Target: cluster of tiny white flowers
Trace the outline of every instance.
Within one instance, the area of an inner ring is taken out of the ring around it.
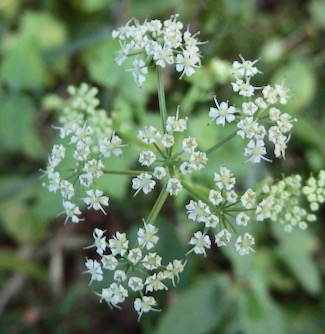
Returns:
[[[104,231],[95,227],[93,234],[94,242],[89,248],[95,248],[100,259],[86,259],[87,272],[90,276],[90,284],[95,281],[109,282],[97,295],[111,307],[119,307],[129,295],[135,295],[134,308],[140,318],[146,312],[157,311],[158,304],[153,295],[156,291],[167,290],[169,280],[174,286],[179,280],[179,276],[187,262],[175,259],[166,265],[155,249],[159,240],[158,228],[153,225],[163,200],[170,196],[176,196],[184,190],[191,196],[185,207],[187,217],[195,226],[188,243],[190,249],[186,255],[193,253],[206,256],[213,243],[218,247],[232,246],[242,257],[254,251],[255,238],[247,232],[249,225],[269,220],[282,223],[286,231],[290,231],[296,226],[305,230],[307,223],[316,220],[315,212],[325,200],[325,171],[321,171],[317,178],[311,176],[303,187],[300,175],[291,176],[271,185],[265,185],[258,194],[250,188],[239,193],[236,189],[236,176],[223,164],[213,175],[214,185],[212,189],[198,190],[191,186],[191,175],[205,168],[208,161],[207,155],[224,142],[219,143],[206,151],[201,151],[195,138],[187,135],[187,117],[181,118],[179,107],[174,116],[161,115],[164,122],[162,132],[150,124],[137,132],[137,137],[141,143],[138,161],[141,170],[122,170],[120,174],[133,175],[131,186],[135,196],[141,193],[148,195],[160,182],[162,186],[162,191],[147,220],[137,231],[135,244],[131,246],[126,234],[118,231],[108,240]],[[62,126],[58,127],[62,143],[54,145],[48,159],[47,169],[43,172],[48,180],[43,184],[51,192],[60,192],[66,219],[76,223],[80,221],[82,206],[105,213],[105,209],[109,204],[109,199],[96,185],[98,179],[104,175],[106,160],[114,156],[121,157],[124,145],[121,138],[112,130],[112,121],[103,110],[98,109],[97,89],[84,84],[79,87],[68,87],[70,97],[60,118]],[[232,66],[235,78],[231,88],[244,99],[240,106],[232,106],[228,101],[220,102],[214,97],[215,107],[210,107],[209,116],[218,125],[237,124],[232,137],[237,135],[247,142],[244,153],[246,160],[257,164],[263,160],[272,161],[266,157],[266,139],[274,144],[274,156],[283,159],[294,121],[289,114],[281,112],[277,105],[288,103],[288,90],[282,85],[256,87],[252,85],[252,78],[260,72],[255,65],[259,60],[249,61],[240,56],[241,61],[235,61]],[[178,21],[178,14],[163,22],[156,20],[146,21],[142,24],[133,19],[120,29],[113,31],[113,38],[118,38],[121,48],[115,61],[120,65],[129,57],[135,56],[131,73],[140,87],[146,79],[150,64],[162,68],[174,64],[181,77],[193,75],[201,63],[201,55],[198,46],[201,42],[187,30],[183,32],[183,24]],[[300,202],[303,195],[310,206],[310,212],[304,209]]]
[[[130,248],[130,243],[125,233],[117,232],[111,239],[106,240],[105,232],[97,228],[93,231],[94,243],[89,247],[95,247],[98,254],[101,257],[99,261],[91,259],[86,259],[86,263],[87,273],[91,274],[90,284],[94,281],[103,281],[104,277],[109,276],[112,282],[108,287],[102,288],[101,293],[96,293],[100,297],[100,301],[104,300],[110,307],[118,307],[131,294],[138,294],[134,301],[134,307],[140,319],[143,313],[151,311],[158,311],[155,307],[158,305],[155,299],[151,294],[156,291],[168,289],[167,281],[171,281],[174,286],[179,280],[179,275],[184,269],[185,263],[180,260],[175,259],[166,265],[162,265],[162,258],[154,249],[159,240],[157,234],[158,230],[153,224],[147,224],[144,220],[144,225],[137,230],[137,240],[134,246]]]
[[[317,178],[311,176],[304,186],[300,175],[289,176],[269,186],[264,184],[263,190],[263,194],[267,194],[268,198],[271,198],[274,204],[273,205],[270,218],[274,223],[280,223],[284,225],[285,231],[290,232],[296,227],[304,230],[308,227],[308,223],[316,220],[316,215],[313,213],[319,209],[319,205],[325,202],[325,171],[321,170]],[[304,208],[304,200],[308,201],[310,205],[310,212]]]
[[[51,192],[60,192],[62,199],[62,203],[66,217],[65,222],[70,220],[74,223],[81,222],[81,206],[86,205],[88,209],[100,210],[105,213],[103,206],[109,206],[109,198],[102,193],[104,192],[96,188],[96,180],[104,174],[104,166],[103,159],[106,159],[112,155],[120,156],[122,152],[121,148],[124,146],[121,139],[109,127],[105,129],[94,125],[97,131],[89,124],[91,119],[95,119],[96,108],[98,104],[98,99],[96,98],[97,90],[84,84],[80,88],[70,87],[68,91],[72,96],[69,102],[69,107],[65,108],[64,113],[61,119],[63,123],[62,127],[56,127],[60,132],[60,136],[63,143],[54,145],[48,159],[47,169],[44,173],[48,180],[42,184]],[[110,123],[106,120],[104,124]]]
[[[290,132],[296,119],[291,118],[289,114],[283,113],[278,109],[277,104],[286,104],[288,100],[288,89],[281,85],[258,87],[254,87],[251,82],[252,77],[260,72],[255,65],[258,60],[252,61],[246,60],[240,56],[241,62],[235,61],[232,67],[236,81],[232,83],[233,91],[239,94],[244,100],[240,107],[230,106],[228,101],[219,103],[216,97],[214,99],[216,107],[211,107],[209,114],[211,121],[215,120],[216,124],[224,126],[227,123],[235,122],[238,129],[237,135],[248,141],[244,152],[244,156],[248,157],[247,161],[258,164],[261,160],[272,161],[266,157],[266,148],[265,137],[274,145],[274,154],[276,158],[285,158],[285,152],[290,136]],[[261,92],[256,98],[255,96],[257,92]]]
[[[187,118],[179,118],[179,109],[177,109],[176,115],[168,117],[166,121],[166,134],[161,134],[159,130],[152,126],[147,126],[139,131],[137,136],[144,144],[148,145],[148,149],[141,151],[138,160],[141,166],[151,167],[151,171],[143,172],[136,177],[132,179],[132,188],[136,190],[135,195],[142,191],[145,195],[153,190],[156,184],[155,180],[162,180],[167,178],[166,185],[166,190],[170,195],[175,196],[183,189],[181,178],[182,175],[190,174],[194,171],[202,169],[208,161],[206,154],[196,149],[198,145],[194,137],[186,137],[182,139],[180,151],[174,154],[174,148],[178,143],[177,133],[183,133],[187,128]]]
[[[198,33],[193,35],[188,29],[183,32],[183,23],[178,20],[178,15],[174,15],[163,22],[159,20],[154,20],[146,21],[141,25],[137,20],[132,19],[124,26],[112,32],[112,36],[119,39],[121,48],[116,58],[117,65],[121,65],[129,56],[135,56],[133,63],[133,67],[129,70],[132,74],[137,84],[141,87],[148,73],[148,67],[152,62],[157,66],[164,68],[168,65],[175,64],[177,72],[181,72],[181,79],[184,75],[189,76],[194,74],[197,68],[201,67],[201,54],[198,45],[203,43],[196,38]]]
[[[236,179],[228,168],[221,166],[219,173],[214,173],[214,180],[216,188],[209,191],[208,198],[196,201],[192,200],[185,206],[187,213],[188,219],[198,223],[203,224],[203,231],[197,231],[190,240],[189,244],[194,246],[188,253],[193,252],[197,254],[201,254],[206,255],[206,250],[211,248],[212,242],[210,236],[214,234],[214,242],[218,247],[227,246],[230,242],[234,233],[228,226],[234,224],[238,226],[246,227],[250,221],[262,221],[270,217],[272,202],[268,197],[258,203],[256,193],[250,188],[240,195],[235,190]],[[241,255],[246,255],[253,250],[251,246],[255,244],[255,238],[247,232],[242,235],[237,236],[234,245],[237,252]]]

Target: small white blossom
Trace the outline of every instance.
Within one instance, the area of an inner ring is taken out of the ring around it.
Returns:
[[[145,292],[152,291],[150,292],[162,290],[167,290],[167,286],[163,283],[162,284],[162,280],[166,279],[166,278],[163,272],[158,272],[158,274],[156,273],[146,278],[145,283],[146,289]]]
[[[183,188],[183,187],[180,180],[175,178],[171,178],[167,181],[167,185],[166,190],[172,196],[176,196]]]
[[[149,166],[153,164],[154,163],[156,159],[156,155],[150,150],[146,150],[148,151],[141,151],[140,154],[139,159],[139,163],[143,166]]]
[[[233,188],[235,184],[235,180],[236,180],[232,173],[231,174],[230,170],[223,166],[221,167],[220,168],[220,174],[216,173],[214,173],[214,180],[216,185],[220,190],[224,188],[225,187],[228,191],[232,189],[234,189]]]
[[[215,96],[214,99],[215,103],[217,107],[218,108],[212,107],[210,107],[209,115],[212,119],[213,120],[211,121],[216,120],[216,124],[220,124],[224,126],[225,126],[226,120],[229,124],[230,123],[235,120],[235,116],[234,113],[236,113],[236,109],[232,106],[228,106],[228,102],[221,102],[220,106],[217,100]]]
[[[126,234],[125,233],[121,233],[117,231],[114,237],[110,239],[109,240],[109,247],[111,251],[113,256],[118,255],[124,256],[126,253],[128,249],[128,246],[129,242],[126,238]]]
[[[255,251],[250,246],[255,244],[255,240],[249,233],[245,233],[243,237],[241,236],[238,237],[235,242],[235,246],[237,253],[238,251],[240,255],[245,255],[249,254],[250,251]]]
[[[88,196],[83,199],[85,204],[88,205],[88,209],[90,209],[92,208],[97,211],[97,210],[101,210],[105,215],[106,213],[104,209],[103,209],[102,205],[107,206],[109,205],[109,197],[107,196],[103,196],[103,193],[104,192],[97,189],[95,190],[90,190],[86,191],[86,193]]]
[[[129,278],[128,285],[131,289],[131,290],[136,292],[137,291],[142,291],[142,290],[144,286],[143,280],[139,277],[133,276]]]
[[[161,262],[162,258],[156,253],[149,253],[143,258],[142,262],[144,267],[145,268],[149,270],[153,270],[158,268],[161,266]]]
[[[145,193],[143,194],[147,194],[153,190],[156,183],[156,181],[152,180],[152,175],[151,175],[147,173],[141,173],[141,174],[137,176],[138,177],[132,179],[132,188],[136,190],[134,196],[138,194],[141,190]]]
[[[103,268],[109,270],[114,271],[118,265],[118,260],[111,254],[107,255],[103,254],[101,260]]]
[[[155,168],[153,174],[153,176],[159,180],[163,179],[167,174],[165,168],[160,166],[156,167]]]
[[[99,262],[95,260],[89,259],[87,259],[85,265],[88,270],[85,272],[88,273],[91,275],[90,285],[93,281],[102,281],[103,279],[103,272]]]
[[[206,255],[206,250],[204,249],[209,249],[211,246],[211,241],[208,235],[204,234],[200,231],[197,231],[194,235],[190,240],[189,244],[194,245],[193,249],[190,251],[194,251],[194,253],[199,254],[204,254],[205,257]]]
[[[153,248],[160,238],[156,235],[158,231],[157,227],[151,224],[146,224],[144,220],[144,228],[139,228],[138,232],[137,233],[137,239],[140,247],[143,248],[145,247],[148,250]]]
[[[136,298],[134,302],[134,307],[139,316],[138,319],[139,321],[142,315],[142,314],[151,311],[156,311],[158,310],[153,307],[157,306],[157,303],[155,299],[151,296],[144,296],[141,298]]]
[[[71,217],[71,221],[74,223],[78,223],[82,220],[77,216],[81,214],[81,212],[78,206],[68,201],[64,201],[63,204],[63,206],[65,210],[66,215],[65,224]]]
[[[130,250],[127,257],[130,262],[134,265],[138,263],[142,258],[142,252],[141,248],[135,248]]]
[[[118,157],[122,155],[122,147],[127,146],[122,144],[122,139],[115,134],[115,132],[114,131],[110,139],[106,138],[105,136],[100,144],[99,150],[105,158],[108,158],[113,154]]]
[[[226,229],[224,229],[215,235],[215,243],[216,243],[218,247],[225,246],[227,246],[230,241],[230,240],[232,236],[231,233]]]

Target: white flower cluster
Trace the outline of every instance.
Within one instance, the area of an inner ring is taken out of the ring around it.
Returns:
[[[187,118],[179,118],[179,108],[174,116],[169,116],[166,121],[166,134],[161,134],[154,126],[148,126],[138,132],[138,137],[144,144],[148,145],[148,149],[141,151],[138,160],[141,166],[151,167],[152,171],[144,172],[140,174],[132,180],[132,188],[136,191],[135,195],[142,191],[146,195],[154,189],[156,182],[153,178],[159,180],[163,180],[167,176],[166,187],[166,191],[173,196],[177,195],[183,188],[181,181],[181,176],[192,173],[194,171],[202,169],[208,161],[206,154],[196,149],[198,145],[194,137],[187,137],[182,139],[180,150],[174,153],[174,148],[178,146],[176,134],[184,132],[187,128]]]
[[[105,213],[103,206],[109,206],[109,198],[102,193],[104,192],[96,188],[95,180],[104,174],[104,165],[101,158],[107,158],[113,155],[120,156],[122,153],[122,141],[109,127],[104,130],[110,135],[107,138],[103,128],[96,126],[97,131],[92,128],[88,123],[88,115],[90,120],[96,118],[95,114],[98,101],[96,97],[97,91],[93,88],[89,89],[87,85],[83,85],[78,89],[70,86],[69,91],[72,96],[71,102],[71,107],[65,109],[62,119],[64,122],[62,127],[57,127],[64,144],[55,144],[49,156],[46,171],[44,172],[47,177],[48,181],[42,184],[51,192],[55,193],[59,191],[62,197],[62,203],[66,217],[65,222],[70,220],[74,223],[81,222],[81,206],[86,204],[88,209],[100,210]],[[104,117],[99,114],[99,118]]]
[[[138,229],[137,234],[137,240],[135,245],[131,248],[125,233],[117,232],[111,239],[107,240],[103,230],[96,228],[93,233],[94,243],[91,247],[95,247],[97,252],[101,258],[100,261],[89,259],[86,260],[87,273],[91,275],[90,284],[94,281],[103,281],[104,274],[110,275],[113,281],[109,286],[102,289],[101,293],[96,293],[100,297],[100,301],[104,300],[110,307],[118,307],[131,294],[138,294],[134,301],[134,307],[140,319],[143,313],[156,310],[157,303],[155,299],[151,294],[156,291],[169,289],[165,283],[170,280],[174,286],[179,279],[179,275],[184,269],[185,263],[177,259],[170,262],[165,266],[161,264],[162,258],[154,249],[159,239],[157,235],[158,230],[153,224],[147,224],[144,220],[144,226]]]
[[[233,234],[229,227],[233,224],[244,227],[248,226],[249,221],[262,221],[270,217],[273,204],[272,198],[266,197],[258,203],[256,194],[253,190],[249,188],[240,196],[235,190],[236,179],[228,168],[221,166],[219,173],[214,173],[214,181],[217,189],[210,189],[207,199],[203,199],[197,201],[191,200],[186,206],[188,219],[203,225],[203,232],[199,231],[195,232],[189,243],[194,246],[188,253],[193,252],[197,254],[202,254],[206,255],[206,249],[210,249],[212,242],[209,235],[214,235],[214,241],[218,247],[226,246],[229,244]],[[238,236],[234,243],[236,251],[241,255],[246,255],[253,251],[252,247],[255,243],[254,237],[247,232],[242,235]]]
[[[129,70],[132,74],[137,84],[141,87],[146,78],[148,71],[148,67],[152,61],[157,66],[164,68],[168,65],[175,64],[177,72],[181,72],[181,79],[184,75],[189,76],[194,74],[197,68],[201,67],[201,54],[198,45],[203,43],[196,38],[198,33],[192,35],[189,29],[183,32],[183,23],[178,20],[178,15],[174,15],[163,22],[156,20],[145,21],[142,25],[136,19],[131,19],[125,26],[113,31],[112,36],[119,39],[121,48],[116,59],[117,64],[120,65],[130,56],[136,56],[133,62],[133,68]]]
[[[260,72],[255,65],[258,60],[252,61],[246,60],[240,56],[242,62],[236,61],[232,65],[236,81],[232,83],[233,91],[242,96],[244,100],[240,107],[229,106],[229,102],[223,102],[219,103],[215,97],[214,99],[216,106],[210,108],[209,116],[219,124],[225,126],[225,124],[235,121],[238,129],[237,134],[243,139],[247,140],[244,156],[248,157],[247,161],[258,164],[261,160],[272,161],[265,156],[267,152],[265,142],[266,137],[274,146],[274,154],[276,158],[285,158],[285,152],[290,136],[290,132],[296,119],[291,118],[289,114],[283,113],[278,109],[277,104],[286,104],[288,100],[288,89],[281,85],[258,87],[254,87],[251,82],[252,77]],[[256,91],[260,91],[262,96],[255,97]]]
[[[291,232],[293,228],[297,227],[304,230],[308,227],[308,223],[316,220],[316,215],[313,213],[319,209],[319,205],[325,202],[325,171],[321,170],[317,178],[311,177],[307,180],[305,185],[302,184],[302,179],[300,175],[289,176],[270,186],[264,185],[263,190],[263,194],[266,194],[274,203],[271,213],[270,220],[274,222],[283,224],[286,232]],[[310,204],[310,212],[303,207],[302,200],[304,201],[303,194]]]

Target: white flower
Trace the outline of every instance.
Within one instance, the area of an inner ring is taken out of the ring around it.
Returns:
[[[184,152],[193,153],[194,151],[198,145],[195,139],[196,138],[188,137],[186,138],[184,138],[182,142],[182,147],[184,151]]]
[[[57,145],[57,144],[53,146],[51,154],[51,161],[52,167],[56,167],[64,158],[65,156],[66,148],[61,144],[62,145]]]
[[[149,166],[154,163],[156,159],[156,155],[150,150],[146,150],[148,151],[144,151],[140,152],[139,161],[139,163],[143,166]]]
[[[165,168],[160,166],[157,167],[156,166],[153,172],[153,176],[159,180],[163,179],[167,174]]]
[[[204,254],[205,257],[206,255],[206,250],[204,249],[209,249],[211,246],[211,241],[208,235],[204,234],[200,231],[197,231],[194,235],[190,240],[189,244],[194,245],[193,249],[189,252],[193,251],[197,254]]]
[[[246,117],[241,120],[237,123],[237,128],[239,129],[237,132],[237,133],[242,139],[247,138],[253,138],[255,135],[257,131],[258,125],[257,121],[252,117],[250,116],[251,117]]]
[[[235,83],[231,83],[233,87],[233,91],[235,92],[239,92],[239,95],[246,97],[250,97],[254,95],[254,91],[256,88],[251,85],[248,78],[245,82],[241,79],[236,79],[236,81]]]
[[[103,255],[103,253],[105,250],[107,245],[106,240],[106,236],[104,236],[104,231],[100,229],[96,228],[95,228],[93,232],[94,244],[95,248],[96,246],[96,251],[99,255]]]
[[[136,264],[142,259],[142,252],[141,248],[135,248],[130,250],[127,257],[130,262],[135,265]]]
[[[156,253],[150,253],[150,252],[143,258],[142,262],[144,267],[145,268],[149,270],[153,270],[158,268],[161,266],[161,262],[162,258]]]
[[[91,277],[90,284],[95,280],[96,281],[102,281],[103,279],[103,272],[99,262],[95,260],[89,259],[87,259],[85,265],[88,270],[87,269],[86,273],[90,273]]]
[[[134,307],[139,316],[138,319],[139,321],[142,315],[142,314],[151,311],[156,311],[158,310],[153,308],[157,305],[157,304],[156,300],[151,296],[144,296],[141,298],[136,298],[134,302]]]
[[[65,180],[61,180],[60,184],[60,188],[62,197],[70,200],[74,195],[75,193],[74,187],[73,186],[69,181]]]
[[[162,283],[162,280],[166,279],[166,278],[163,272],[158,272],[158,274],[156,273],[146,278],[145,282],[146,288],[146,292],[151,291],[151,292],[165,289],[166,290],[167,290],[167,286],[166,285]]]
[[[106,137],[105,136],[100,144],[100,148],[99,149],[102,154],[105,158],[109,158],[113,153],[116,156],[121,156],[122,154],[122,147],[127,146],[122,144],[122,139],[115,134],[115,132],[113,132],[113,133],[110,140]]]
[[[253,116],[256,112],[258,110],[258,106],[255,103],[251,102],[244,102],[242,105],[242,111],[245,115],[249,116]]]
[[[242,204],[245,209],[251,209],[255,206],[256,200],[256,194],[253,190],[249,188],[245,192],[241,197],[241,199],[240,199]]]
[[[215,235],[215,243],[216,243],[218,247],[225,246],[227,246],[232,236],[230,232],[226,229],[224,229]]]
[[[272,198],[268,197],[265,199],[264,199],[257,205],[256,210],[256,220],[258,221],[262,221],[268,218],[270,218],[271,214],[271,210],[274,204],[274,202]]]
[[[232,65],[233,69],[235,70],[235,74],[236,76],[245,77],[251,77],[257,74],[257,73],[261,73],[254,65],[260,60],[258,59],[253,61],[247,60],[245,60],[240,54],[239,56],[242,62],[234,61]]]
[[[98,189],[94,190],[90,190],[86,191],[86,193],[88,196],[83,199],[85,204],[88,205],[88,209],[90,209],[92,208],[97,211],[97,210],[101,210],[105,215],[106,213],[104,209],[103,209],[102,205],[107,206],[109,205],[109,197],[105,196],[101,196],[103,195],[103,191],[97,190]]]
[[[118,260],[111,254],[107,255],[103,254],[105,255],[102,255],[101,261],[104,269],[108,269],[109,270],[114,271],[118,265]]]
[[[175,276],[178,283],[179,281],[179,274],[184,271],[185,264],[182,263],[182,261],[175,259],[166,266],[166,270],[167,270],[169,274],[168,277],[169,278],[171,279],[174,286],[175,286]]]
[[[271,162],[271,160],[265,157],[264,154],[266,154],[266,150],[264,141],[262,139],[259,139],[255,140],[250,140],[245,149],[244,155],[246,156],[250,156],[250,158],[246,161],[248,162],[249,161],[253,163],[259,163],[262,159],[266,161]]]
[[[131,71],[132,74],[135,81],[140,88],[146,79],[146,76],[148,72],[148,67],[147,67],[142,59],[135,59],[133,62],[133,68],[125,71]]]
[[[209,217],[211,213],[209,208],[205,203],[200,200],[197,202],[190,200],[189,205],[188,203],[185,207],[187,210],[188,219],[199,222],[207,222]]]
[[[133,276],[129,278],[128,285],[131,289],[131,290],[136,292],[137,291],[141,291],[143,289],[144,285],[143,280],[139,277]]]
[[[220,191],[217,191],[213,189],[211,189],[209,193],[209,200],[212,204],[216,206],[220,204],[223,200],[223,199],[222,195]]]
[[[132,188],[136,190],[136,191],[134,195],[135,197],[139,192],[141,190],[145,193],[143,194],[147,194],[153,190],[156,183],[156,181],[152,180],[152,175],[149,174],[145,172],[146,173],[142,173],[135,178],[132,179]]]
[[[146,224],[144,220],[144,228],[139,228],[138,232],[137,233],[137,239],[140,247],[142,248],[146,247],[147,251],[148,250],[154,247],[154,245],[158,242],[159,238],[156,234],[157,234],[158,230],[154,225],[150,224]]]
[[[169,148],[173,146],[175,142],[175,139],[173,135],[168,134],[164,134],[161,139],[162,146],[163,145],[165,148]]]
[[[220,168],[220,174],[214,173],[214,180],[216,185],[220,190],[224,188],[224,186],[227,190],[231,190],[234,187],[236,179],[230,171],[230,170],[223,166],[221,167]]]
[[[115,236],[112,237],[114,238],[109,239],[109,247],[111,251],[113,256],[118,255],[124,256],[126,253],[128,249],[128,246],[129,242],[126,238],[126,234],[125,233],[121,233],[117,231]]]
[[[238,251],[240,255],[245,255],[249,254],[250,251],[254,251],[251,247],[251,245],[255,244],[255,240],[249,233],[245,233],[243,237],[241,236],[238,237],[235,242],[235,246],[237,253]]]
[[[249,220],[249,216],[247,216],[244,212],[240,212],[236,217],[236,224],[240,226],[247,226],[247,224]]]
[[[96,294],[101,297],[100,302],[104,299],[108,304],[111,308],[113,306],[118,308],[118,304],[122,303],[128,295],[128,291],[121,285],[118,285],[118,284],[114,282],[108,287],[110,288],[104,288],[102,289],[102,293],[100,294]]]
[[[166,190],[172,196],[176,196],[183,188],[183,187],[180,180],[175,178],[171,178],[167,181],[167,185]]]
[[[66,215],[65,224],[71,217],[71,221],[74,223],[78,223],[82,220],[77,216],[81,214],[81,212],[78,206],[68,201],[64,201],[63,204],[63,206],[65,210]]]
[[[221,102],[220,106],[217,100],[215,96],[214,99],[215,103],[217,107],[218,108],[212,107],[210,107],[209,116],[213,119],[211,120],[212,122],[215,118],[216,120],[216,124],[220,124],[224,126],[225,126],[226,121],[230,124],[233,120],[234,122],[235,117],[234,113],[236,113],[236,109],[232,106],[228,106],[228,101],[226,102]]]
[[[83,170],[86,174],[90,173],[93,177],[94,178],[98,178],[103,175],[103,170],[104,166],[100,159],[93,159],[91,160],[86,162],[85,166],[84,166]]]
[[[176,59],[176,69],[178,72],[182,72],[180,79],[185,75],[188,76],[192,76],[195,72],[196,68],[199,68],[201,65],[200,57],[194,48],[191,49],[187,48],[188,49],[184,50],[182,54],[177,54]]]
[[[176,116],[169,116],[166,121],[166,130],[169,132],[184,132],[187,128],[187,118],[181,119],[179,119],[179,107],[178,107],[176,112]]]
[[[122,270],[116,270],[113,275],[114,280],[118,282],[122,282],[126,280],[127,278],[126,273]]]
[[[139,130],[137,138],[141,140],[143,142],[147,144],[150,144],[155,143],[161,138],[161,134],[160,133],[155,127],[151,126],[147,126],[143,129],[145,130]]]
[[[208,160],[207,156],[205,152],[204,152],[197,151],[192,153],[190,158],[189,161],[189,162],[191,169],[195,170],[199,170],[203,168],[207,162]]]

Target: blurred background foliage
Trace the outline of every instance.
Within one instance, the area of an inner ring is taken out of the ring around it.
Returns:
[[[173,13],[179,13],[181,21],[190,25],[191,32],[200,31],[200,39],[209,43],[202,45],[203,68],[191,79],[179,81],[176,72],[166,70],[165,81],[169,110],[174,111],[180,103],[183,114],[190,114],[189,127],[204,149],[227,134],[211,126],[205,131],[208,110],[216,93],[220,101],[231,99],[229,66],[240,54],[247,59],[261,58],[259,66],[263,73],[256,85],[283,81],[291,89],[292,97],[285,110],[300,120],[295,125],[286,161],[244,169],[241,144],[233,143],[217,155],[207,168],[211,173],[221,161],[238,175],[243,185],[249,186],[270,172],[276,180],[284,174],[301,173],[304,177],[325,167],[325,2],[321,0],[160,0],[0,0],[0,153],[0,333],[175,333],[179,334],[230,333],[325,333],[325,295],[324,291],[325,263],[324,207],[317,222],[305,232],[284,233],[281,226],[262,224],[253,228],[257,239],[257,253],[242,258],[230,250],[213,249],[207,258],[191,256],[178,288],[158,296],[162,312],[144,316],[139,324],[131,303],[126,302],[123,309],[111,311],[107,305],[99,304],[84,272],[84,257],[92,254],[82,248],[90,244],[93,227],[107,229],[108,235],[118,229],[132,231],[149,209],[155,197],[130,199],[130,182],[120,177],[107,178],[103,185],[112,199],[107,218],[92,212],[85,213],[87,223],[63,225],[64,217],[57,214],[62,211],[59,199],[42,188],[39,169],[45,167],[49,150],[58,137],[51,125],[56,124],[59,111],[67,97],[67,86],[87,82],[99,88],[102,108],[106,109],[122,135],[134,134],[140,126],[159,123],[158,107],[154,77],[149,78],[140,92],[129,75],[115,64],[113,58],[118,45],[111,37],[111,31],[135,17],[141,21],[154,18],[165,20]],[[180,197],[175,205],[167,203],[158,222],[162,244],[169,245],[158,250],[164,258],[181,257],[186,251],[186,243],[193,227],[187,221],[181,206],[188,199]],[[129,154],[118,160],[112,168],[134,166],[137,157],[129,149]]]

